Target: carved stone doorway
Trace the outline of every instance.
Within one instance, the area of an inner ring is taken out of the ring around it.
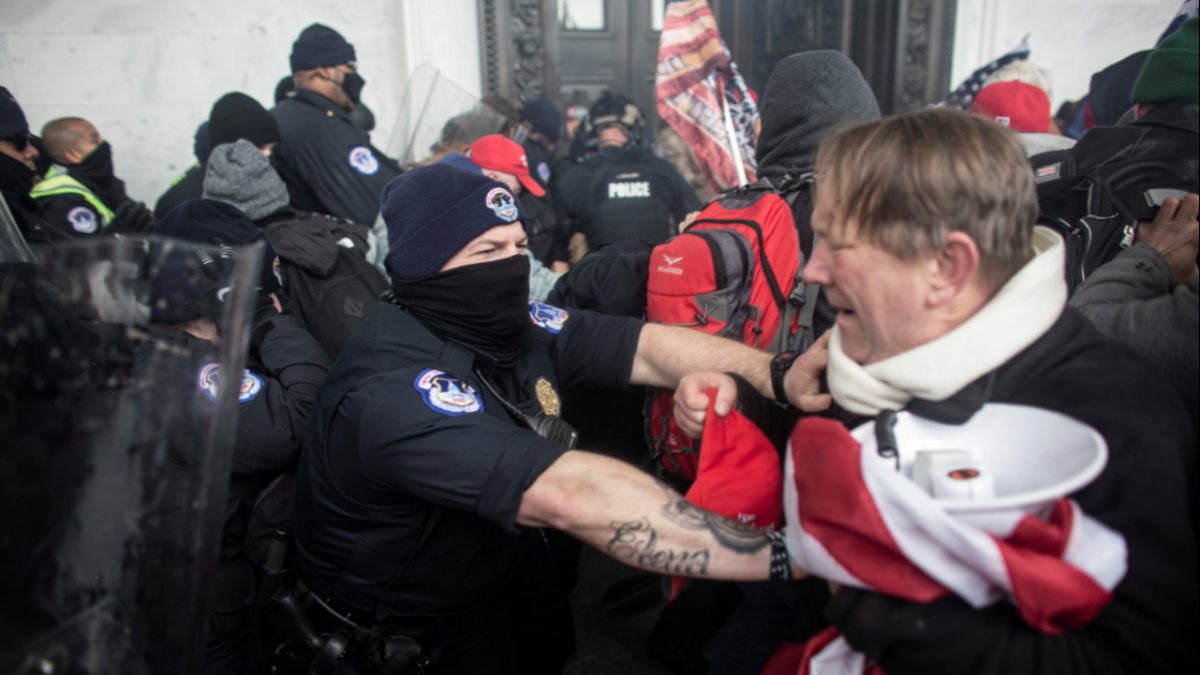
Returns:
[[[915,108],[940,99],[949,89],[956,0],[709,0],[724,38],[752,88],[761,93],[772,68],[784,56],[802,50],[829,48],[845,52],[856,62],[874,91],[885,114]],[[606,88],[630,96],[642,107],[652,131],[657,124],[653,88],[661,0],[479,0],[484,93],[497,93],[519,102],[545,96],[564,109],[574,98],[594,97]],[[559,7],[574,13],[560,18]]]

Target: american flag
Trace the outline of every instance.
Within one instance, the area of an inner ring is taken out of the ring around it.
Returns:
[[[834,420],[812,417],[801,420],[791,433],[784,480],[784,508],[788,549],[793,561],[813,575],[844,586],[869,589],[909,601],[927,603],[953,593],[977,609],[999,601],[1010,602],[1027,624],[1048,635],[1084,628],[1104,609],[1128,568],[1125,537],[1087,515],[1075,501],[1062,496],[1037,507],[1011,506],[1012,496],[993,501],[1000,506],[980,511],[951,511],[898,469],[895,460],[861,444],[856,437],[873,437],[873,425],[852,434]],[[763,673],[878,673],[880,669],[855,650],[831,628],[804,645],[781,651]],[[992,423],[1008,426],[1021,407],[990,404],[951,436],[939,436],[933,424],[922,426],[921,439],[931,447],[963,447],[962,438],[982,438]],[[948,437],[958,439],[959,445],[938,445]],[[1067,424],[1095,433],[1072,419]],[[1021,478],[1009,471],[1009,484]],[[1045,416],[1034,424],[1046,425]]]
[[[712,188],[721,191],[755,179],[755,152],[758,112],[755,95],[742,78],[725,43],[720,36],[715,18],[706,0],[671,0],[667,6],[658,55],[656,82],[657,109],[661,118],[685,140],[694,153]],[[731,150],[730,135],[738,148],[736,154]],[[742,176],[737,168],[740,156]]]
[[[958,108],[965,111],[969,108],[987,78],[997,70],[1013,62],[1028,59],[1031,52],[1027,37],[1015,47],[1003,55],[986,65],[976,70],[944,99],[939,105]]]

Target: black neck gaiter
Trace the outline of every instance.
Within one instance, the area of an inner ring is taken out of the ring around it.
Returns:
[[[108,141],[103,141],[80,163],[70,167],[70,174],[76,178],[81,179],[99,192],[102,199],[110,208],[116,209],[125,199],[126,195],[124,183],[115,177],[113,164],[112,149]]]
[[[437,336],[460,343],[489,360],[498,368],[507,369],[513,366],[532,324],[529,313],[529,285],[530,263],[525,253],[500,260],[460,267],[419,279],[409,280],[392,278],[392,292],[396,303],[402,306]]]
[[[6,192],[16,194],[28,194],[35,184],[36,174],[21,161],[4,154],[0,154],[0,189]]]

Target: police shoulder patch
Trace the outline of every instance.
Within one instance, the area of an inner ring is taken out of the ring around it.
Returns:
[[[537,165],[537,172],[543,183],[549,183],[551,176],[551,169],[547,162],[543,161]]]
[[[66,215],[68,222],[75,231],[85,234],[94,234],[99,228],[99,223],[97,215],[92,209],[84,206],[78,206],[69,210]]]
[[[197,385],[200,390],[209,400],[216,401],[222,381],[222,369],[218,363],[209,363],[201,368],[197,377]],[[249,369],[245,369],[239,384],[238,403],[247,403],[253,400],[261,391],[264,385],[263,378]]]
[[[449,416],[457,416],[470,413],[483,411],[483,401],[479,394],[468,384],[438,369],[425,369],[418,374],[414,381],[414,387],[430,410]]]
[[[486,196],[485,201],[487,207],[499,218],[509,223],[516,221],[520,217],[514,196],[505,188],[497,187],[490,190]]]
[[[569,313],[562,309],[543,303],[530,301],[530,314],[532,322],[552,334],[559,334],[569,318]]]
[[[365,146],[356,146],[350,150],[348,160],[351,167],[365,175],[373,175],[379,170],[379,163],[371,149]]]

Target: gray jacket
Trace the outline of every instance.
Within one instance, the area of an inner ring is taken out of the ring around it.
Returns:
[[[1200,297],[1197,280],[1172,287],[1170,270],[1165,259],[1151,247],[1143,244],[1134,246],[1099,268],[1080,285],[1070,300],[1101,332],[1127,343],[1160,368],[1187,403],[1195,429],[1200,407]]]

